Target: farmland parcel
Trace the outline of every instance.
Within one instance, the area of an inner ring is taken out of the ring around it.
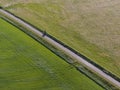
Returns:
[[[20,89],[27,90],[33,89],[34,90],[41,90],[47,89],[51,90],[55,89],[60,90],[77,90],[81,89],[86,90],[90,89],[93,90],[102,90],[101,87],[100,87],[90,80],[78,72],[73,68],[62,60],[56,56],[48,50],[38,43],[31,38],[26,35],[18,29],[9,24],[1,19],[0,20],[0,89],[5,90],[16,90]]]
[[[78,51],[91,59],[97,63],[113,73],[118,76],[120,76],[120,54],[119,56],[120,50],[120,22],[120,9],[119,11],[120,5],[120,1],[118,0],[91,0],[93,1],[87,0],[56,0],[58,1],[52,0],[28,0],[27,2],[23,0],[16,0],[16,2],[14,2],[6,0],[1,0],[1,4],[9,10],[40,28],[46,31],[54,36],[68,45],[69,45]]]

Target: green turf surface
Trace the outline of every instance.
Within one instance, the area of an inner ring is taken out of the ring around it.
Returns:
[[[55,55],[48,50],[40,44],[28,36],[18,29],[6,22],[1,19],[0,20],[0,90],[102,90],[102,88],[86,77],[79,72],[71,66]]]
[[[102,66],[118,76],[120,76],[120,48],[120,24],[119,26],[120,20],[120,9],[119,11],[120,5],[120,1],[118,0],[91,0],[93,1],[87,0],[56,0],[58,1],[52,0],[30,0],[26,1],[22,0],[16,0],[15,2],[10,0],[1,0],[1,5],[5,7],[12,12],[26,20],[40,28],[47,31],[49,33],[57,38],[86,56]]]

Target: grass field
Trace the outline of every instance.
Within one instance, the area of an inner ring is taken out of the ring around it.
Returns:
[[[55,0],[27,0],[27,2],[23,0],[16,0],[15,2],[11,0],[0,0],[2,6],[3,6],[10,11],[23,18],[38,27],[46,31],[65,43],[78,51],[91,59],[100,65],[104,67],[110,71],[120,77],[120,29],[120,9],[119,11],[120,5],[120,1],[118,0],[91,0],[93,1],[87,0]]]
[[[6,22],[1,19],[0,20],[0,89],[3,90],[89,90],[102,90],[102,88],[100,87],[92,81],[80,73],[75,69],[71,66],[55,55],[48,50],[44,47],[28,36],[13,26]]]

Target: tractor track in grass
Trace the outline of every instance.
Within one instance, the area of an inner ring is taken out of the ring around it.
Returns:
[[[0,8],[0,12],[1,14],[7,16],[5,17],[9,17],[8,19],[15,21],[17,23],[18,23],[23,27],[27,28],[27,30],[28,30],[34,34],[42,38],[43,38],[43,40],[47,41],[49,43],[60,50],[64,51],[66,55],[70,56],[71,58],[77,60],[77,62],[78,62],[84,65],[85,67],[93,72],[97,73],[97,74],[111,84],[119,88],[120,88],[120,81],[115,79],[113,78],[115,77],[112,77],[102,70],[86,60],[84,59],[86,58],[81,57],[68,48],[61,44],[57,42],[57,41],[50,37],[50,35],[46,34],[41,31],[40,31],[24,21],[16,17],[10,13],[5,10],[1,9]]]

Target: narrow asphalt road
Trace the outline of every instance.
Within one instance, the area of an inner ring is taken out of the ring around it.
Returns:
[[[107,81],[113,85],[118,87],[119,89],[120,87],[120,82],[116,80],[110,76],[105,73],[101,70],[92,64],[88,62],[81,57],[77,55],[70,50],[66,48],[52,39],[50,37],[46,36],[43,37],[43,33],[42,33],[30,25],[26,23],[20,19],[7,12],[2,9],[0,9],[0,14],[3,15],[4,15],[8,17],[12,20],[18,23],[24,27],[28,28],[26,29],[37,35],[40,37],[41,37],[48,42],[59,49],[63,51],[72,58],[83,64],[85,66],[87,67],[85,68],[89,68],[87,69],[94,71],[92,72],[96,72],[99,76],[103,78]]]

